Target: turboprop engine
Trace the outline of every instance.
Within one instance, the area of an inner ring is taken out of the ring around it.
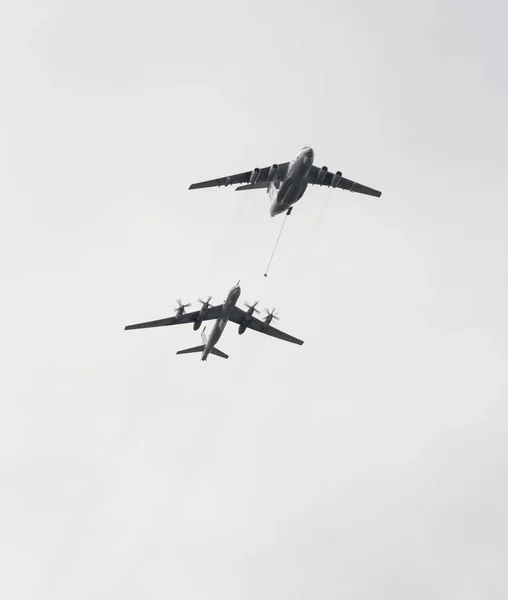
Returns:
[[[269,326],[272,320],[273,319],[278,320],[279,318],[275,313],[275,308],[273,308],[272,311],[265,310],[267,314],[264,320],[264,324],[265,326]]]
[[[259,313],[259,311],[256,307],[258,303],[258,301],[256,301],[253,305],[249,305],[247,302],[245,305],[248,309],[248,310],[245,317],[243,321],[239,326],[238,331],[239,335],[242,335],[244,333],[249,322],[252,318],[254,313]]]
[[[182,304],[182,302],[180,299],[177,300],[178,306],[174,311],[176,312],[175,320],[177,321],[186,313],[185,309],[191,305],[190,303],[184,304]]]
[[[198,301],[202,304],[202,308],[201,308],[197,318],[193,325],[193,330],[198,330],[200,327],[206,314],[206,313],[210,307],[210,304],[211,296],[205,301],[199,299]]]

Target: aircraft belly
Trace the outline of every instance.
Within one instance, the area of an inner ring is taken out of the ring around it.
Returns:
[[[296,161],[291,167],[285,180],[281,181],[278,191],[274,186],[269,188],[270,197],[272,201],[271,211],[271,215],[274,216],[286,211],[303,196],[308,184],[307,177],[310,167],[306,166],[302,162]]]
[[[300,188],[296,199],[296,201],[301,199],[305,192],[307,188],[308,183],[306,179],[304,183]]]
[[[207,345],[207,349],[211,349],[217,342],[220,337],[221,333],[220,325],[220,321],[217,321],[212,330],[208,339]]]
[[[296,201],[300,190],[300,186],[293,181],[289,180],[282,186],[279,192],[278,197],[278,203],[281,205],[287,206]]]
[[[289,177],[295,180],[301,180],[305,178],[309,169],[304,165],[302,161],[297,160],[293,164],[288,174]]]
[[[228,318],[221,317],[217,322],[216,325],[213,330],[210,337],[210,341],[212,345],[215,345],[219,340],[228,321]]]

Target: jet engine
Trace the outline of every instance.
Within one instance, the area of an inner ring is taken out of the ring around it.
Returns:
[[[342,178],[342,172],[338,171],[333,176],[331,184],[333,188],[336,188],[341,180]]]
[[[325,178],[326,175],[328,171],[328,167],[324,166],[319,170],[317,177],[317,183],[321,183]]]
[[[273,164],[270,168],[268,175],[268,181],[272,182],[273,181],[277,178],[279,166],[277,164]]]
[[[254,184],[258,181],[260,173],[260,169],[256,167],[252,172],[250,178],[250,184]]]

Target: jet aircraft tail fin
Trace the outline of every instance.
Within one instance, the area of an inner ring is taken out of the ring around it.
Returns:
[[[182,350],[176,352],[177,355],[182,354],[195,353],[204,351],[205,347],[204,345],[199,345],[201,346],[198,346]]]
[[[228,359],[229,357],[228,355],[222,352],[215,347],[211,349],[211,354],[221,357],[221,358]]]

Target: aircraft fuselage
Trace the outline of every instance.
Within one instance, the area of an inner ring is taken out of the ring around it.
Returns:
[[[294,161],[290,164],[285,178],[281,181],[271,182],[269,186],[268,191],[272,203],[270,209],[270,215],[273,217],[286,211],[303,196],[307,187],[308,183],[307,177],[313,164],[314,156],[313,148],[306,147],[300,153]]]
[[[201,360],[205,361],[213,348],[218,342],[229,320],[232,308],[236,305],[241,292],[240,286],[236,285],[231,289],[223,306],[221,314],[216,321],[209,336],[204,348]]]

